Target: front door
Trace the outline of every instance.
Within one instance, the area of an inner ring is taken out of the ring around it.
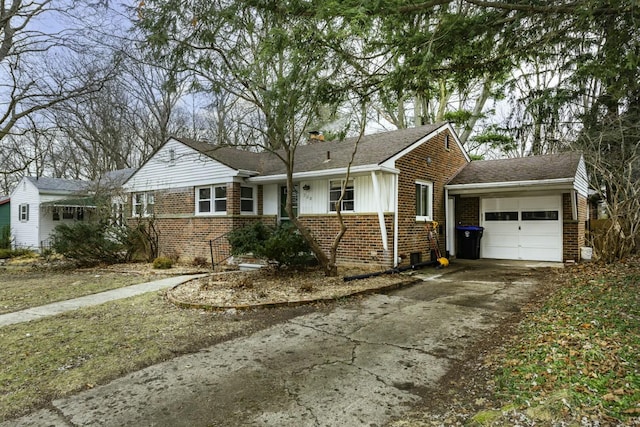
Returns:
[[[280,187],[280,200],[279,217],[280,223],[289,222],[289,216],[286,210],[287,186],[285,185]],[[297,216],[298,212],[298,185],[294,185],[294,191],[292,197],[292,206],[294,214]]]

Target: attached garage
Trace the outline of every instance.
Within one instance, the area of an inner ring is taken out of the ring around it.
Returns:
[[[465,166],[445,187],[448,207],[447,218],[449,224],[478,225],[484,228],[480,244],[480,258],[546,261],[580,261],[580,247],[585,246],[585,225],[587,217],[587,206],[586,202],[588,185],[585,165],[581,153],[562,153],[553,155],[485,161],[474,161]],[[447,242],[447,249],[453,256],[456,252],[456,241],[450,238]]]
[[[560,195],[552,196],[485,198],[481,199],[481,218],[480,225],[485,228],[481,242],[481,253],[484,258],[533,260],[544,261],[562,261],[562,202]]]

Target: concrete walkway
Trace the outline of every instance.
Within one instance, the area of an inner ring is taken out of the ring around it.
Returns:
[[[94,306],[115,300],[127,298],[172,287],[202,275],[182,275],[164,279],[133,285],[63,301],[53,303],[20,311],[0,315],[0,327],[40,319],[44,317],[51,316],[85,307]]]

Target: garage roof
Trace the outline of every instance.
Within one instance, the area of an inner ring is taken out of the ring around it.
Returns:
[[[474,161],[467,164],[448,184],[452,185],[517,182],[530,181],[543,181],[575,178],[579,167],[582,155],[578,152],[567,152],[540,156],[506,159]]]

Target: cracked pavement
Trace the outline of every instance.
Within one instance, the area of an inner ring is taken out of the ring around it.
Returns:
[[[54,402],[47,408],[0,426],[269,426],[380,426],[403,414],[438,389],[438,381],[466,356],[464,352],[534,295],[540,275],[532,274],[532,267],[522,263],[503,266],[481,262],[465,264],[464,268],[439,276],[432,270],[421,276],[423,282],[387,295],[372,295],[357,301],[337,305],[330,312],[318,312],[298,317],[248,336],[218,344],[197,353],[178,357],[125,376],[104,385]]]

